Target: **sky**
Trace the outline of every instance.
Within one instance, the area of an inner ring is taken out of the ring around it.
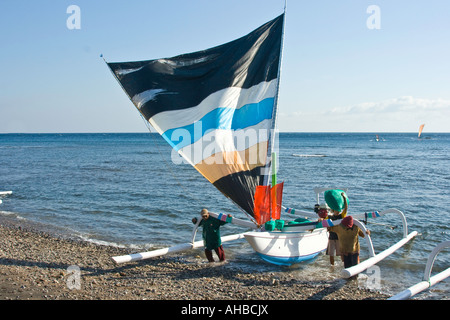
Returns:
[[[245,35],[283,12],[285,0],[137,0],[123,1],[89,0],[42,0],[38,1],[2,0],[0,4],[0,133],[135,132],[146,132],[147,127],[137,111],[110,72],[100,55],[110,62],[158,59],[210,48]],[[288,0],[287,5],[279,103],[278,129],[283,132],[417,132],[419,125],[425,123],[425,132],[450,132],[450,0],[369,0]],[[71,9],[71,4],[79,7],[79,13]]]

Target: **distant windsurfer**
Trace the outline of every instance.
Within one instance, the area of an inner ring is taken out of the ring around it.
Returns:
[[[219,258],[220,261],[225,261],[225,255],[223,247],[221,241],[220,231],[220,227],[227,222],[211,217],[207,209],[202,209],[201,213],[202,219],[199,225],[203,227],[202,237],[204,242],[205,250],[205,254],[209,262],[214,262],[212,251],[213,249]],[[195,225],[198,222],[197,218],[193,218],[192,221]],[[229,213],[228,217],[233,217]]]

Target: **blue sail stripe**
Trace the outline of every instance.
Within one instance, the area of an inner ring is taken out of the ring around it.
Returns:
[[[232,108],[224,108],[218,107],[207,114],[195,123],[185,126],[168,130],[162,134],[163,137],[176,151],[201,139],[209,131],[218,129],[233,130],[245,129],[246,128],[257,124],[267,119],[271,119],[274,105],[274,99],[273,97],[267,98],[257,103],[248,104],[238,109]],[[172,141],[171,136],[177,130],[186,130],[187,134],[182,136],[190,137],[181,141]]]

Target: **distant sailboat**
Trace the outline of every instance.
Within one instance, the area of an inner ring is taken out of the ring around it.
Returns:
[[[421,124],[423,125],[420,125],[418,133],[418,138],[421,138],[421,135],[425,124]]]

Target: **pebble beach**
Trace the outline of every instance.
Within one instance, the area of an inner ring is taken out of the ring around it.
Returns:
[[[0,221],[0,300],[197,300],[264,300],[268,301],[279,300],[383,300],[387,298],[386,294],[358,287],[357,281],[338,279],[315,282],[300,280],[288,273],[278,272],[254,272],[236,267],[231,260],[224,263],[206,263],[199,250],[198,261],[193,262],[180,256],[173,255],[120,265],[116,265],[110,258],[113,256],[131,253],[129,249],[100,245],[84,241],[56,236],[16,222]]]

